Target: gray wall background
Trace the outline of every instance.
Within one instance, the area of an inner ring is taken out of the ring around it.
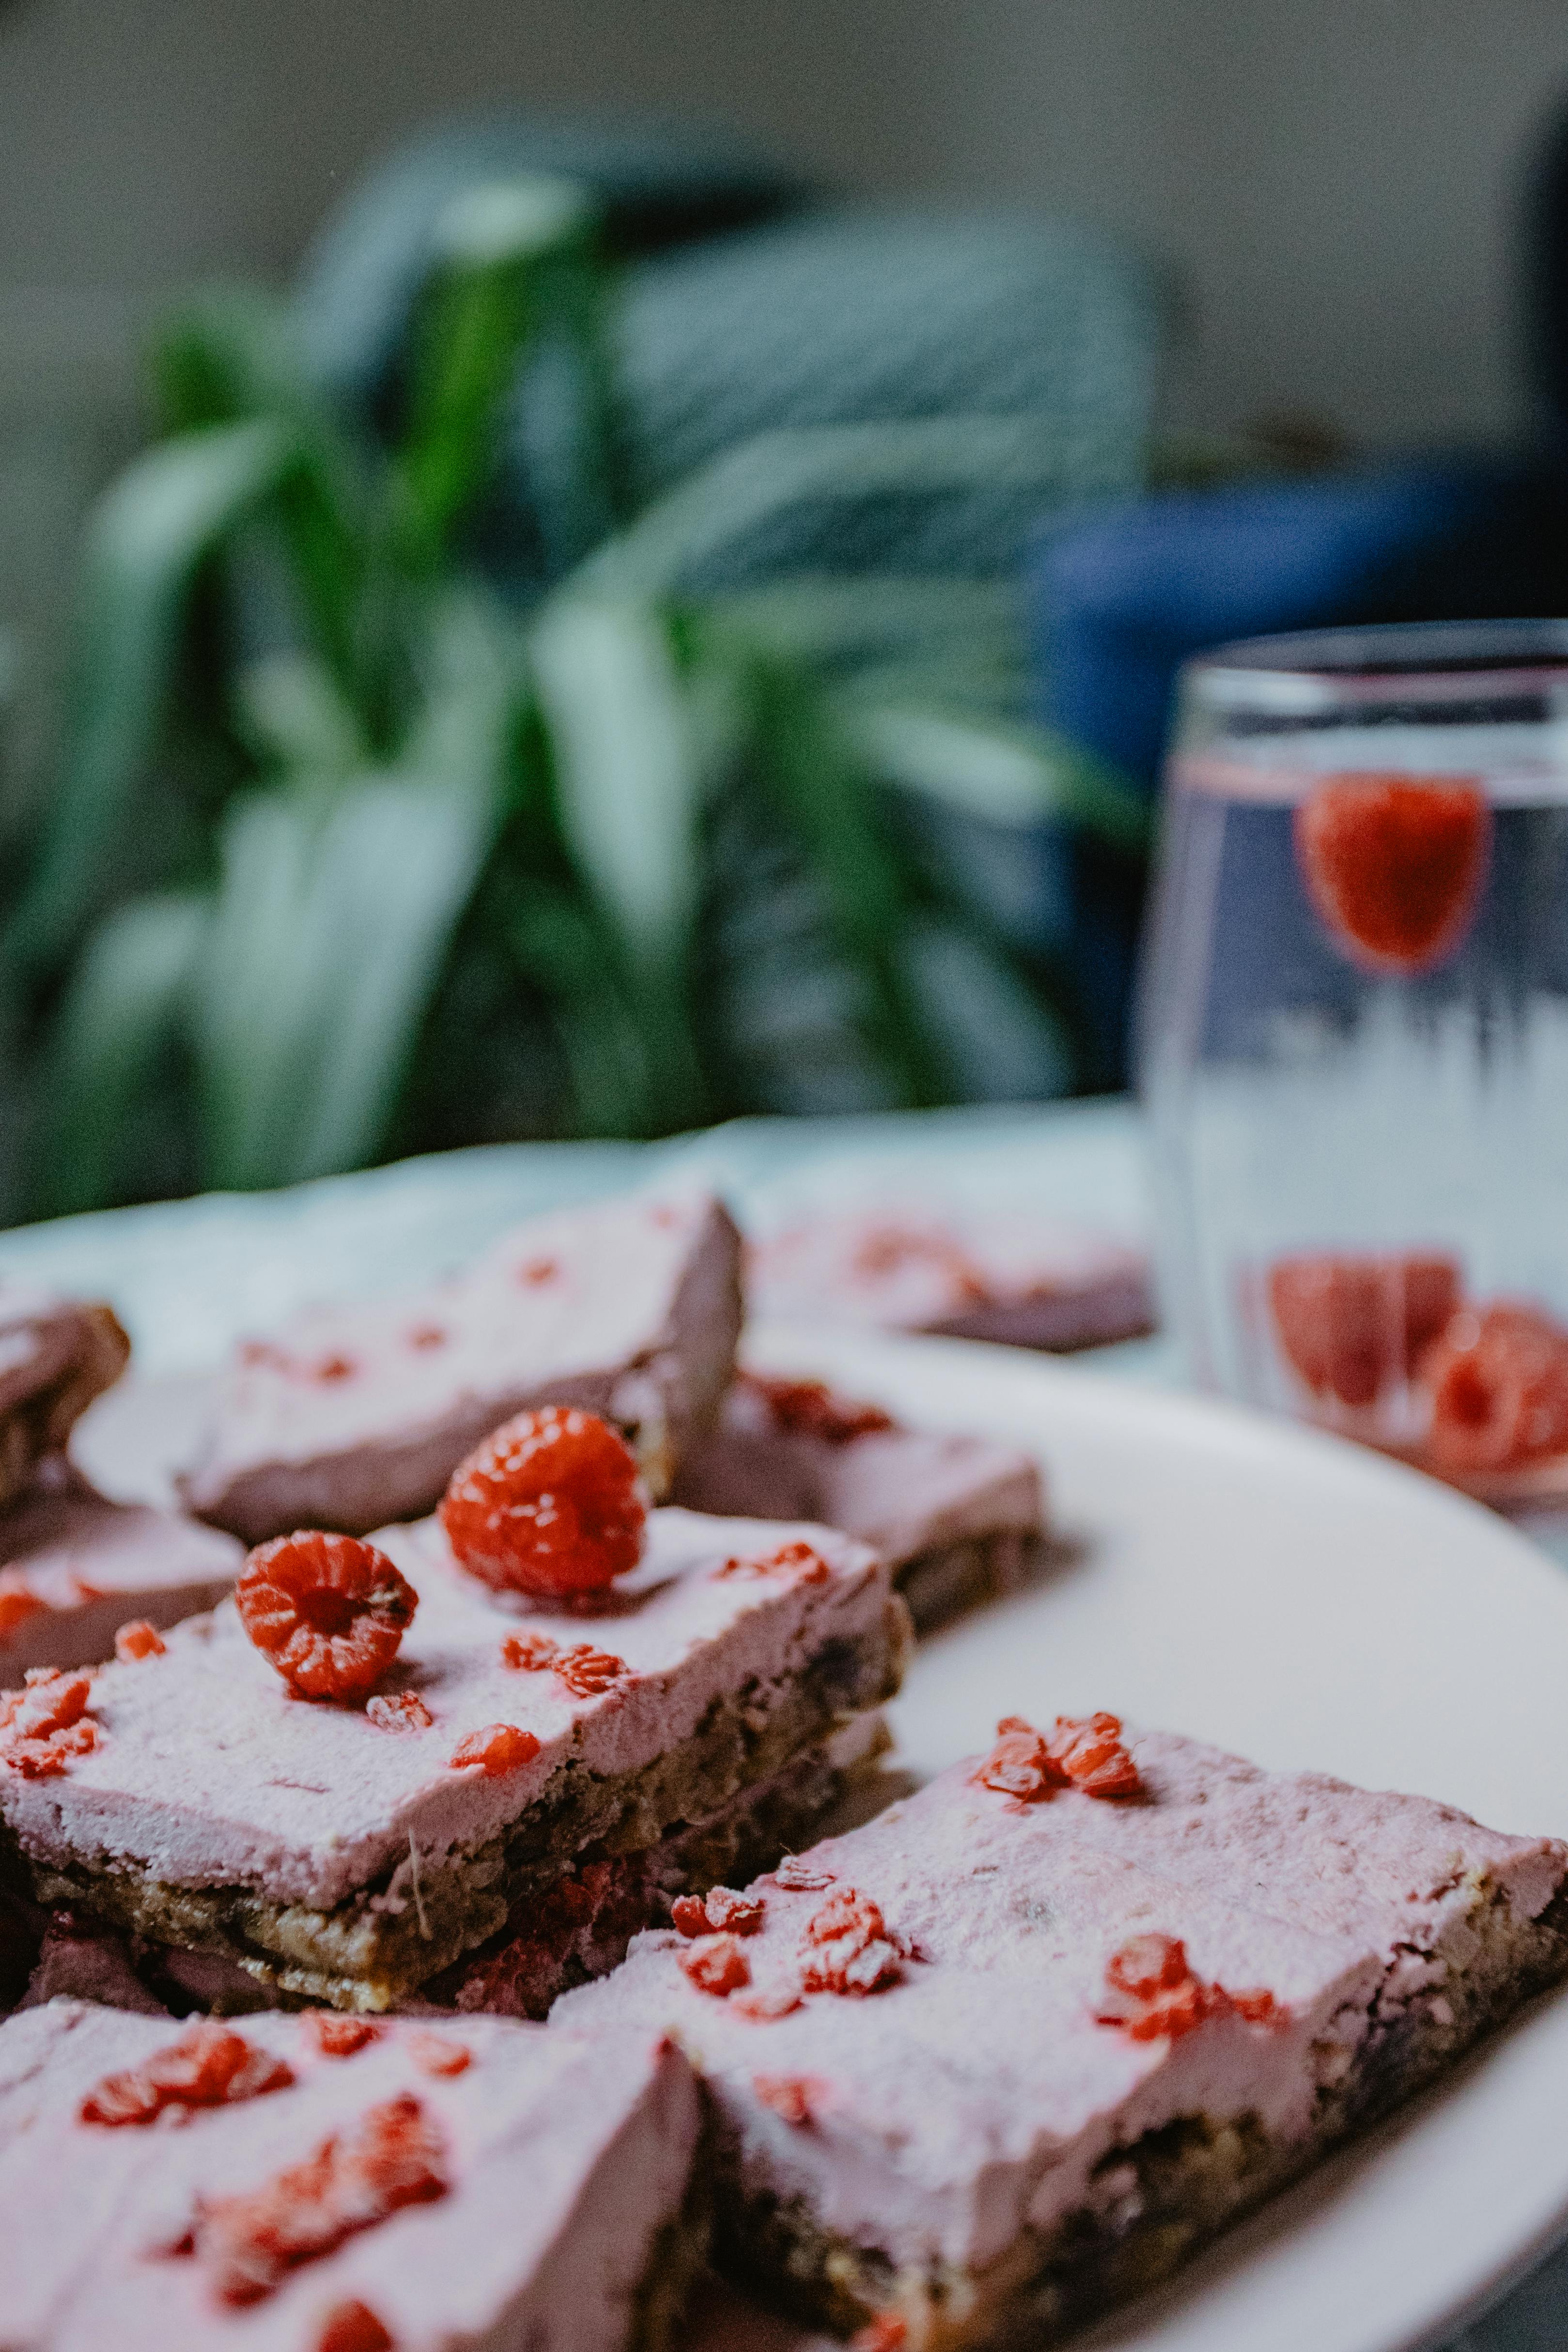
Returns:
[[[1555,94],[1568,91],[1568,9],[1562,0],[11,0],[0,7],[0,393],[37,359],[59,376],[88,366],[123,299],[221,268],[285,273],[322,212],[368,159],[421,120],[507,99],[687,110],[726,119],[853,191],[931,192],[1060,208],[1114,229],[1175,265],[1189,297],[1189,333],[1169,391],[1173,416],[1221,428],[1267,410],[1310,409],[1371,442],[1497,433],[1520,425],[1524,403],[1512,331],[1512,229],[1523,152]]]

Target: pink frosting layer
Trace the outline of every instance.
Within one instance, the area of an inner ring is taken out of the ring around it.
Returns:
[[[103,2127],[77,2120],[80,2101],[106,2074],[140,2064],[190,2027],[59,2000],[0,2026],[0,2209],[6,2218],[0,2334],[31,2352],[187,2352],[243,2343],[249,2352],[316,2352],[327,2316],[342,2301],[364,2302],[403,2352],[480,2341],[497,2352],[618,2352],[630,2335],[637,2291],[658,2232],[679,2211],[699,2129],[697,2090],[679,2053],[637,2035],[596,2047],[526,2025],[478,2018],[440,2032],[439,2042],[469,2053],[465,2071],[435,2076],[418,2063],[429,2029],[386,2023],[371,2044],[345,2059],[322,2057],[304,2018],[248,2016],[233,2030],[288,2063],[294,2084],[232,2106],[192,2113],[183,2128]],[[447,2193],[405,2208],[291,2272],[271,2295],[240,2312],[217,2303],[200,2259],[159,2257],[190,2226],[200,2200],[247,2193],[310,2157],[331,2134],[350,2137],[369,2107],[411,2093],[441,2139]]]
[[[190,1507],[253,1540],[304,1524],[364,1528],[431,1507],[463,1454],[511,1412],[546,1402],[578,1402],[637,1429],[639,1449],[654,1470],[712,1414],[730,1376],[740,1321],[739,1240],[727,1214],[710,1194],[624,1200],[535,1219],[517,1228],[475,1265],[418,1295],[302,1316],[273,1338],[243,1346],[219,1382],[205,1448],[180,1483]]]
[[[43,1665],[69,1667],[93,1664],[111,1653],[115,1631],[129,1620],[144,1619],[163,1629],[217,1602],[231,1587],[244,1554],[235,1539],[220,1531],[168,1512],[118,1506],[79,1492],[40,1490],[0,1516],[0,1685],[16,1683],[26,1670]]]
[[[718,1429],[693,1447],[677,1473],[676,1499],[690,1507],[718,1513],[821,1520],[874,1547],[895,1570],[922,1552],[963,1539],[1007,1532],[1040,1534],[1045,1525],[1044,1481],[1034,1457],[985,1438],[891,1428],[837,1442],[780,1425],[761,1388],[742,1380],[728,1396]]]
[[[636,1772],[691,1735],[716,1697],[754,1690],[759,1704],[797,1677],[824,1648],[881,1626],[891,1605],[887,1568],[867,1549],[827,1529],[709,1518],[670,1508],[650,1513],[644,1560],[617,1591],[617,1613],[594,1619],[513,1612],[455,1564],[437,1520],[381,1531],[377,1538],[416,1586],[420,1605],[385,1688],[417,1690],[435,1719],[429,1729],[385,1732],[357,1709],[297,1701],[246,1635],[232,1601],[174,1629],[163,1655],[104,1668],[95,1679],[92,1709],[104,1738],[61,1777],[30,1781],[0,1770],[0,1814],[34,1855],[121,1862],[186,1885],[247,1884],[272,1897],[330,1907],[412,1847],[424,1858],[491,1835],[523,1813],[567,1761],[599,1775]],[[630,1673],[604,1696],[576,1698],[552,1673],[510,1670],[500,1660],[501,1637],[522,1627],[614,1652]],[[466,1735],[500,1721],[533,1732],[542,1745],[531,1762],[499,1779],[447,1762]],[[731,1558],[763,1560],[796,1537],[816,1545],[830,1572],[815,1583],[786,1571],[739,1577],[718,1574]]]
[[[1142,1254],[1106,1237],[1017,1211],[965,1215],[897,1204],[810,1218],[751,1245],[749,1286],[753,1312],[780,1318],[864,1323],[897,1329],[939,1331],[1047,1348],[1070,1348],[1110,1340],[1149,1328],[1152,1317],[1148,1268]]]
[[[863,1999],[816,1993],[791,2014],[762,2023],[689,1985],[672,1935],[644,1936],[618,1976],[566,1998],[554,2014],[567,2030],[668,2027],[710,2081],[752,2185],[805,2200],[826,2228],[887,2252],[895,2263],[984,2264],[1020,2232],[1134,2188],[1128,2167],[1095,2171],[1104,2156],[1183,2115],[1233,2117],[1250,2110],[1283,2139],[1306,2135],[1319,2088],[1344,2078],[1366,2042],[1474,1949],[1468,1918],[1478,1875],[1500,1885],[1521,1916],[1537,1916],[1568,1873],[1568,1850],[1550,1841],[1504,1837],[1424,1799],[1363,1792],[1319,1775],[1266,1775],[1231,1757],[1166,1734],[1132,1743],[1152,1802],[1117,1805],[1070,1791],[1026,1806],[974,1782],[973,1763],[958,1767],[857,1832],[821,1843],[805,1859],[879,1903],[889,1928],[914,1952],[896,1986]],[[1181,2039],[1141,2042],[1100,2022],[1108,1959],[1130,1937],[1155,1932],[1182,1938],[1197,1976],[1234,1992],[1268,1990],[1285,2014],[1269,2025],[1219,2012]],[[754,1985],[790,1981],[806,1923],[833,1889],[791,1893],[764,1878],[764,1929],[745,1946]],[[817,2121],[793,2126],[757,2097],[757,2075],[807,2077]]]

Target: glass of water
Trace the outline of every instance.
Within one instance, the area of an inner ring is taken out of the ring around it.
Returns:
[[[1240,1399],[1305,1417],[1405,1456],[1496,1504],[1527,1508],[1568,1499],[1568,625],[1517,623],[1327,631],[1221,647],[1184,672],[1142,1002],[1141,1078],[1152,1136],[1161,1278],[1167,1316],[1200,1381]]]

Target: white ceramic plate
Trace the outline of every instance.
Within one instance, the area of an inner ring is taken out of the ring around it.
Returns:
[[[1037,1449],[1047,1470],[1065,1557],[1046,1581],[922,1643],[894,1714],[903,1760],[923,1776],[988,1743],[998,1716],[1106,1708],[1215,1741],[1276,1768],[1318,1766],[1367,1785],[1402,1787],[1451,1801],[1496,1827],[1568,1834],[1568,1580],[1542,1553],[1479,1507],[1415,1474],[1332,1439],[1205,1402],[1134,1388],[1001,1349],[768,1329],[748,1349],[771,1370],[820,1373],[920,1423],[1005,1434]],[[1103,2326],[1088,2341],[1125,2352],[1395,2352],[1442,2335],[1542,2251],[1568,2219],[1568,1996],[1549,2000],[1415,2109],[1246,2223],[1170,2288]]]

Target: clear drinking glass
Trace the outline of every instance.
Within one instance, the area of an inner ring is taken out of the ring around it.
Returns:
[[[1167,1316],[1203,1383],[1255,1403],[1304,1416],[1399,1454],[1496,1503],[1524,1507],[1568,1497],[1568,625],[1496,623],[1321,632],[1222,647],[1184,672],[1142,1006],[1141,1079],[1152,1134],[1161,1279]]]

